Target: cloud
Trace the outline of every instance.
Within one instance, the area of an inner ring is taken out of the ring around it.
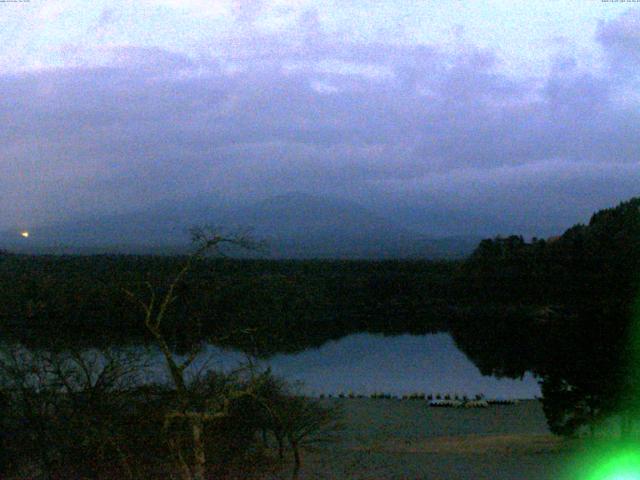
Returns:
[[[127,44],[69,46],[64,66],[0,75],[0,123],[0,189],[16,208],[2,212],[0,224],[49,221],[81,211],[127,210],[168,198],[184,198],[199,192],[214,191],[233,198],[265,196],[291,190],[347,195],[367,194],[369,202],[379,204],[385,193],[422,205],[419,197],[438,198],[441,205],[466,197],[471,204],[458,207],[482,210],[482,204],[515,212],[529,194],[549,205],[566,202],[554,210],[557,219],[581,211],[591,189],[598,189],[598,174],[576,183],[584,172],[606,172],[603,185],[624,185],[618,191],[631,191],[626,180],[640,158],[640,111],[616,97],[618,86],[628,82],[616,73],[635,61],[637,9],[599,27],[597,37],[612,65],[604,73],[584,70],[573,56],[556,57],[546,78],[515,78],[504,72],[498,52],[472,45],[453,51],[434,45],[359,42],[327,35],[315,9],[294,8],[295,21],[284,35],[253,26],[272,5],[228,2],[229,11],[247,24],[232,41],[203,46],[192,54],[155,46],[144,47]],[[119,20],[106,9],[97,21],[106,28]],[[567,202],[567,189],[574,189],[579,201]],[[198,9],[201,5],[195,1],[183,8]]]
[[[640,8],[634,8],[628,10],[617,18],[609,21],[601,21],[599,24],[596,38],[602,44],[609,59],[615,67],[622,68],[626,70],[640,65]]]

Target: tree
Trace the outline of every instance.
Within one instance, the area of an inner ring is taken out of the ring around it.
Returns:
[[[131,458],[140,448],[122,440],[131,438],[131,411],[136,408],[134,390],[142,365],[140,355],[134,352],[114,350],[70,351],[29,351],[20,344],[4,348],[0,357],[0,391],[3,402],[2,430],[7,436],[4,453],[13,459],[12,470],[28,467],[37,469],[31,474],[43,478],[66,476],[100,478],[108,467],[115,474],[126,479],[147,478]],[[140,436],[142,428],[139,424],[135,435]]]
[[[144,313],[144,323],[162,352],[175,392],[175,405],[165,414],[164,427],[168,443],[174,454],[183,480],[204,480],[206,472],[206,451],[203,436],[205,423],[219,420],[228,416],[231,402],[245,396],[253,396],[253,386],[227,393],[225,398],[213,398],[202,404],[197,404],[191,394],[185,372],[193,363],[200,351],[201,344],[197,342],[192,343],[191,350],[183,361],[178,359],[171,349],[164,328],[164,323],[170,308],[177,298],[175,291],[196,262],[212,251],[218,251],[225,246],[236,246],[244,249],[255,248],[256,244],[246,236],[225,236],[203,229],[193,229],[191,233],[195,249],[187,258],[182,267],[173,278],[164,292],[160,292],[149,282],[145,283],[149,293],[147,299],[142,299],[129,289],[125,293],[140,305]],[[192,460],[185,456],[184,447],[178,435],[173,435],[172,428],[177,421],[185,422],[190,427]]]
[[[318,402],[302,397],[294,397],[289,398],[279,416],[282,422],[286,438],[291,448],[294,460],[293,479],[298,478],[302,467],[302,450],[313,448],[319,444],[335,441],[335,435],[341,427],[337,420],[337,413],[335,409],[321,406]]]
[[[338,432],[343,428],[340,419],[340,413],[337,408],[324,406],[318,402],[300,395],[291,394],[285,381],[273,376],[268,369],[260,375],[260,380],[254,383],[258,386],[254,391],[257,402],[264,410],[263,424],[266,428],[276,439],[279,459],[284,459],[286,444],[290,447],[294,464],[292,474],[292,478],[298,478],[302,467],[302,450],[312,449],[319,445],[336,441]]]

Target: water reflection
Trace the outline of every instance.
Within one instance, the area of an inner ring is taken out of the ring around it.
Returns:
[[[471,395],[482,393],[489,397],[504,398],[532,398],[540,395],[540,388],[533,376],[527,375],[521,380],[501,379],[483,376],[470,360],[458,349],[450,335],[445,333],[421,336],[403,335],[392,337],[368,334],[357,334],[326,343],[322,347],[295,354],[277,355],[259,363],[263,367],[270,366],[275,373],[291,381],[300,381],[304,383],[303,391],[311,394],[349,392],[368,394],[375,392],[386,392],[398,395],[414,392],[437,393],[455,393]],[[208,365],[204,365],[201,360],[193,365],[193,369],[212,368],[232,369],[238,367],[246,358],[240,353],[221,349],[210,345],[205,350],[204,358],[208,358]]]

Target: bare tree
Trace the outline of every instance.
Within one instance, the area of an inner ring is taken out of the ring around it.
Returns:
[[[315,401],[301,396],[289,396],[281,406],[282,410],[278,413],[279,418],[282,423],[281,427],[290,446],[294,462],[292,478],[298,479],[302,466],[302,451],[312,449],[323,443],[330,443],[336,441],[336,435],[342,427],[338,420],[339,414],[334,408],[324,407]]]
[[[206,456],[203,435],[204,423],[224,418],[228,415],[229,404],[233,399],[243,395],[253,395],[247,391],[235,391],[221,401],[210,401],[203,407],[194,405],[189,390],[185,372],[194,362],[201,350],[201,344],[195,341],[185,359],[180,359],[172,352],[163,329],[163,323],[172,304],[177,300],[176,289],[193,267],[196,262],[212,252],[222,253],[221,247],[234,246],[243,249],[255,249],[258,245],[246,235],[228,236],[219,234],[207,229],[192,229],[191,233],[195,249],[187,258],[183,266],[172,279],[164,293],[159,293],[158,289],[149,282],[145,283],[149,294],[144,300],[130,290],[126,290],[127,295],[141,306],[144,313],[144,322],[146,329],[150,332],[161,351],[175,391],[177,403],[174,408],[165,415],[164,426],[169,446],[174,453],[178,464],[180,477],[184,480],[204,480],[206,472]],[[171,435],[172,426],[181,419],[189,425],[191,433],[191,461],[185,454],[180,439],[176,436]]]
[[[134,352],[113,350],[73,351],[30,351],[19,344],[5,347],[0,354],[0,390],[4,391],[5,406],[2,419],[6,426],[13,431],[13,441],[8,446],[15,457],[21,457],[22,462],[14,462],[13,468],[38,467],[32,474],[41,478],[50,478],[71,468],[77,473],[84,468],[90,476],[97,478],[100,469],[106,465],[117,465],[123,476],[131,480],[143,477],[134,475],[135,469],[119,443],[124,417],[130,408],[131,393],[136,387],[138,374],[142,369],[141,356]]]
[[[126,291],[127,295],[140,305],[144,313],[144,323],[162,352],[175,391],[176,403],[166,413],[164,419],[164,430],[169,447],[173,453],[181,480],[205,480],[207,461],[204,435],[206,423],[216,424],[237,414],[233,409],[245,401],[251,402],[253,414],[262,419],[262,428],[273,433],[278,443],[279,458],[284,458],[285,441],[292,450],[294,462],[293,478],[298,478],[302,463],[301,451],[321,442],[334,440],[333,434],[338,428],[336,412],[304,398],[292,395],[287,391],[286,382],[274,378],[270,371],[258,372],[250,354],[243,370],[247,375],[243,381],[232,381],[224,389],[204,395],[195,391],[200,387],[189,383],[186,372],[201,352],[201,343],[193,342],[189,353],[181,359],[171,349],[163,326],[171,305],[177,300],[176,290],[197,262],[212,251],[220,253],[220,247],[227,245],[249,250],[260,247],[247,236],[226,236],[199,229],[191,231],[196,249],[187,258],[183,266],[171,280],[163,293],[148,281],[145,285],[148,292],[144,299],[130,290]],[[186,449],[182,438],[174,429],[185,424],[189,431],[190,448]],[[247,330],[239,333],[252,336],[255,332]]]

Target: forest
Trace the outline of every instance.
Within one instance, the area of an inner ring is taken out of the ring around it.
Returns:
[[[176,348],[189,339],[185,336],[212,339],[245,328],[257,329],[260,355],[302,350],[351,333],[364,331],[386,333],[422,333],[446,330],[445,321],[455,271],[460,267],[454,262],[384,261],[303,261],[239,260],[231,258],[204,258],[197,263],[178,287],[177,298],[170,317],[179,324],[182,318],[196,319],[197,333],[175,328]],[[42,337],[50,341],[49,332],[61,333],[60,341],[86,342],[90,345],[105,341],[133,342],[146,340],[136,307],[128,300],[125,290],[144,291],[148,282],[163,289],[187,257],[157,256],[32,256],[3,253],[0,262],[0,321],[6,333],[35,346]],[[226,341],[239,348],[242,340],[234,337]],[[83,332],[64,339],[64,332]]]

